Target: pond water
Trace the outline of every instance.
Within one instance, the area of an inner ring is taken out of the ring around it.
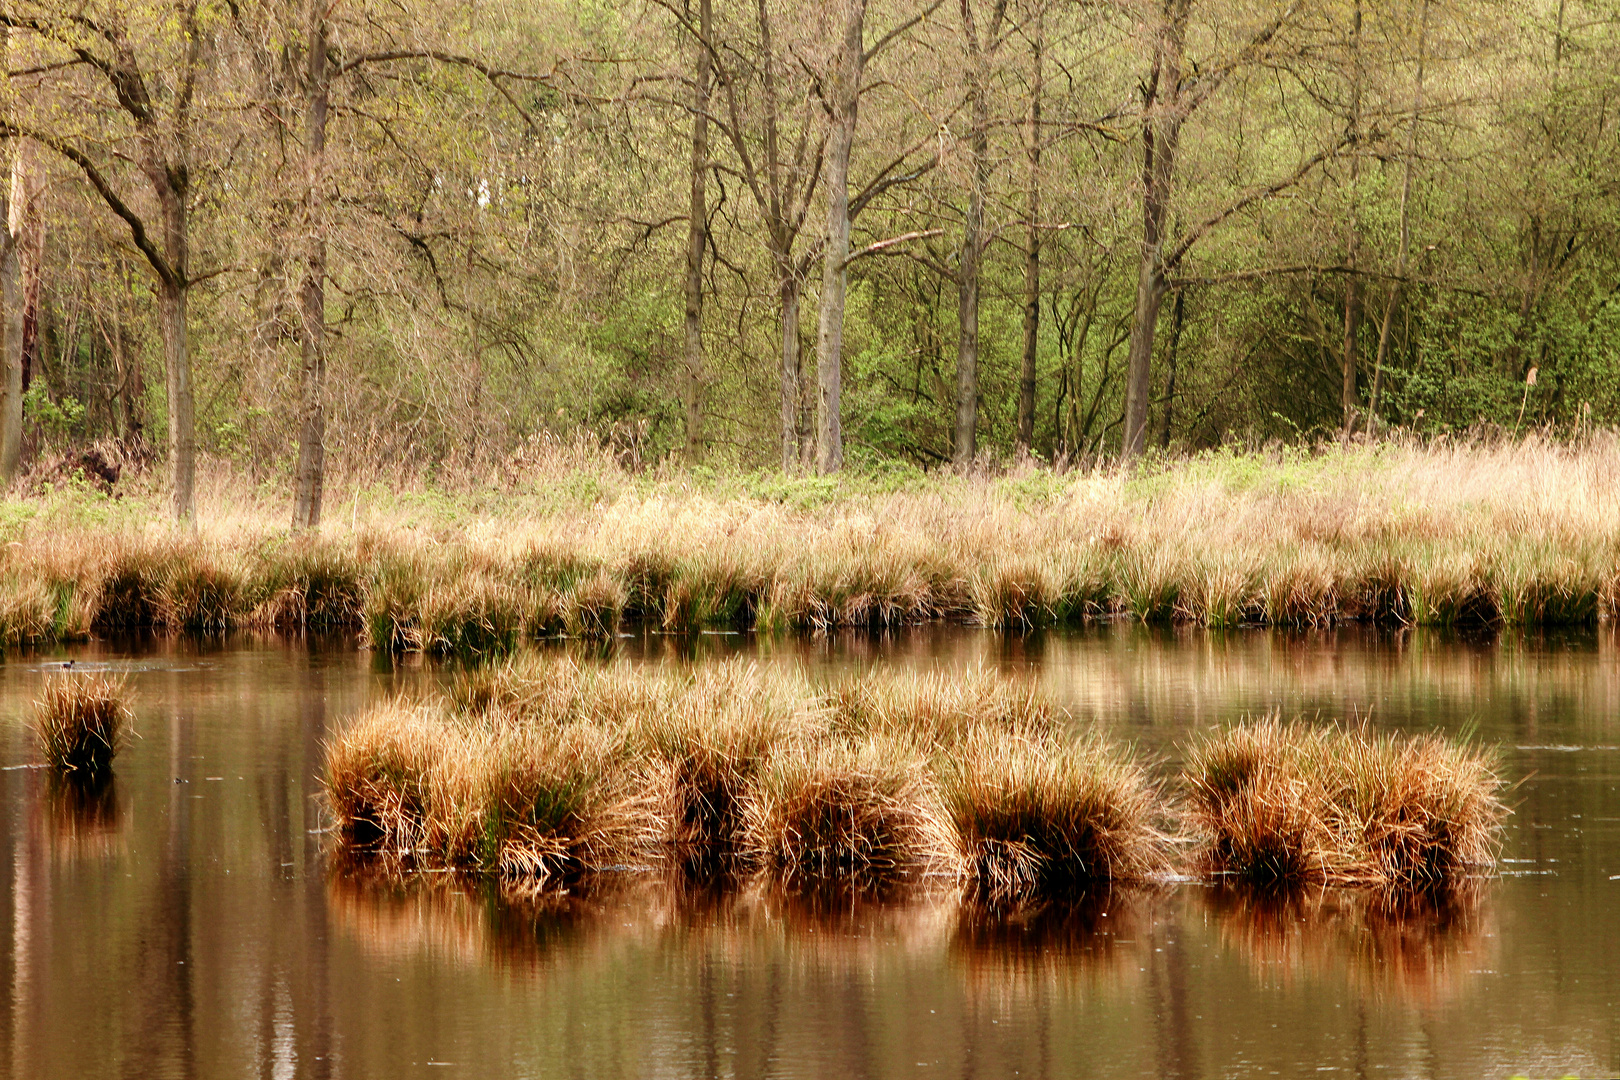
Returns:
[[[425,661],[392,666],[346,641],[111,642],[5,660],[0,674],[0,1076],[21,1077],[974,1077],[1544,1076],[1620,1074],[1620,660],[1611,628],[1559,636],[1460,638],[1424,633],[1182,634],[1123,627],[1018,638],[957,627],[928,627],[886,638],[631,637],[609,649],[637,662],[688,663],[739,651],[819,670],[891,664],[1031,670],[1084,722],[1095,722],[1167,759],[1190,730],[1247,714],[1366,716],[1377,726],[1474,731],[1503,747],[1514,790],[1500,873],[1441,905],[1394,911],[1355,891],[1276,897],[1194,883],[1092,895],[1039,909],[984,911],[935,892],[882,902],[857,897],[687,892],[628,874],[580,897],[517,897],[444,876],[389,887],[335,864],[314,802],[322,739],[370,700],[444,675]],[[113,787],[88,800],[49,785],[22,722],[47,670],[68,658],[129,670],[141,737],[119,758]]]

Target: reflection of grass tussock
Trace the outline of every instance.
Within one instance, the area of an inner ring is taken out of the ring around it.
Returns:
[[[1056,712],[1027,682],[979,673],[952,687],[947,680],[876,674],[820,691],[800,675],[732,661],[684,673],[528,657],[458,678],[446,699],[415,706],[395,701],[361,717],[327,747],[327,802],[350,844],[411,853],[427,861],[544,879],[612,862],[672,861],[707,874],[762,868],[786,880],[854,875],[870,878],[931,870],[981,879],[996,892],[1030,892],[1074,881],[1142,877],[1161,863],[1162,836],[1149,826],[1154,791],[1140,765],[1095,737],[1066,737]]]
[[[47,778],[42,811],[42,823],[52,855],[64,863],[101,860],[122,851],[125,844],[123,829],[126,820],[125,807],[118,794],[117,783],[110,774],[103,773],[82,782],[53,775]]]
[[[1489,969],[1496,939],[1478,882],[1421,891],[1224,887],[1208,893],[1208,901],[1224,944],[1242,955],[1265,983],[1288,983],[1303,974],[1321,978],[1344,970],[1351,982],[1373,996],[1425,1002],[1453,998],[1467,982],[1470,970]]]
[[[1152,893],[1104,886],[1059,897],[1052,896],[1012,903],[989,901],[970,891],[958,904],[950,948],[968,981],[981,993],[991,993],[1017,1001],[1028,1001],[1040,990],[1061,986],[1106,984],[1135,978],[1140,972],[1139,950],[1151,924]]]
[[[109,771],[112,760],[127,740],[131,715],[127,705],[124,680],[99,673],[56,675],[47,681],[42,698],[34,703],[33,729],[41,751],[51,769],[62,776],[94,778]]]
[[[1189,817],[1215,869],[1254,879],[1416,887],[1441,881],[1492,861],[1504,807],[1498,796],[1501,785],[1493,757],[1486,751],[1436,735],[1377,735],[1364,728],[1317,727],[1268,719],[1224,729],[1193,744],[1181,775],[1189,795]]]

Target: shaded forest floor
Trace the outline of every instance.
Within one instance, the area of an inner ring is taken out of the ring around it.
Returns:
[[[1603,433],[1575,443],[1388,445],[1242,453],[1229,450],[1066,475],[1030,468],[995,476],[958,477],[897,467],[823,478],[668,469],[628,472],[592,450],[548,444],[454,481],[379,484],[338,476],[326,501],[326,522],[318,536],[289,535],[283,485],[258,485],[222,464],[204,470],[195,535],[174,530],[156,473],[124,482],[128,492],[109,496],[88,482],[70,482],[0,503],[0,640],[12,644],[71,639],[124,628],[351,627],[381,649],[494,652],[527,637],[608,635],[625,622],[648,621],[670,630],[717,628],[779,630],[891,625],[945,617],[1013,628],[1115,617],[1206,625],[1325,625],[1352,620],[1423,624],[1588,622],[1613,616],[1620,593],[1620,437]]]

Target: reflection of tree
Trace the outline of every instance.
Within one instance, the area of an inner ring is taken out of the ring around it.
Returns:
[[[1492,918],[1482,881],[1467,879],[1449,888],[1416,893],[1367,890],[1298,890],[1227,887],[1211,890],[1208,900],[1225,946],[1244,955],[1263,983],[1289,985],[1298,977],[1330,977],[1343,969],[1351,985],[1370,997],[1387,997],[1424,1004],[1453,999],[1468,986],[1470,969],[1490,968],[1487,952],[1496,948],[1497,936],[1490,931]]]

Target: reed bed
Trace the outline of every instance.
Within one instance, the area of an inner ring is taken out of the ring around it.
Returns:
[[[1191,746],[1180,777],[1188,798],[1187,819],[1208,865],[1218,872],[1255,880],[1423,888],[1493,863],[1504,807],[1500,797],[1502,783],[1493,754],[1464,742],[1433,735],[1378,735],[1367,729],[1285,723],[1272,717],[1218,731]]]
[[[1559,624],[1613,618],[1620,586],[1620,437],[1603,433],[1572,444],[1531,439],[1492,445],[1380,445],[1253,453],[1227,451],[1073,475],[1027,471],[994,478],[912,474],[834,479],[627,473],[589,453],[507,471],[454,491],[334,491],[332,518],[321,537],[288,537],[282,508],[242,483],[205,485],[195,535],[174,535],[158,505],[63,494],[14,502],[0,524],[0,643],[53,642],[135,625],[204,632],[233,627],[350,628],[380,649],[488,653],[546,636],[606,637],[635,622],[671,630],[872,628],[946,617],[1014,628],[1115,617],[1211,626],[1246,624],[1317,626],[1347,622]]]
[[[40,751],[52,772],[70,780],[92,782],[109,775],[113,759],[128,739],[132,715],[126,703],[125,680],[100,673],[56,675],[47,680],[42,697],[34,703],[32,725]]]
[[[1173,788],[1156,781],[1150,764],[1055,709],[1028,680],[975,671],[954,678],[877,672],[819,687],[803,674],[733,660],[690,670],[581,665],[568,658],[530,654],[460,677],[441,698],[381,703],[343,730],[326,748],[325,800],[346,844],[420,866],[451,867],[544,883],[611,866],[665,866],[707,880],[758,872],[782,883],[859,879],[877,882],[946,877],[993,901],[1068,892],[1106,883],[1160,880],[1179,866],[1171,853],[1192,847],[1207,869],[1253,878],[1426,888],[1491,861],[1503,811],[1494,764],[1486,753],[1439,737],[1397,737],[1263,720],[1226,730],[1195,743]]]

